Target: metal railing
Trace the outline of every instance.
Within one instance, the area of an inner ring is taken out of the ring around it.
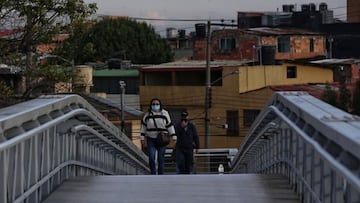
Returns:
[[[235,148],[213,148],[211,149],[199,149],[198,153],[194,153],[194,164],[193,168],[192,173],[203,174],[211,174],[218,173],[218,169],[220,164],[222,164],[224,168],[226,174],[229,170],[231,162],[239,150]],[[165,156],[165,169],[166,173],[171,174],[176,174],[176,162],[172,156],[173,149],[167,149]]]
[[[74,95],[49,95],[13,106],[0,109],[0,202],[41,202],[57,187],[66,179],[76,176],[86,176],[106,174],[148,174],[149,172],[147,156],[140,151],[117,127],[113,125],[80,96]]]
[[[360,202],[360,117],[348,114],[317,99],[304,92],[279,92],[274,95],[266,107],[257,118],[232,163],[231,168],[231,173],[253,173],[280,174],[286,176],[289,182],[300,198],[302,202],[327,202],[331,203],[352,202]]]

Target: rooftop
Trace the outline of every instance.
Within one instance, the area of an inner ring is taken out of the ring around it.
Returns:
[[[150,66],[144,67],[141,69],[168,68],[206,68],[206,61],[204,60],[190,60],[188,61],[179,61],[167,63],[160,64],[158,65],[152,65]],[[218,60],[214,61],[210,61],[210,67],[220,67],[229,66],[233,67],[234,66],[241,66],[248,65],[246,64],[253,62],[250,60]]]
[[[93,76],[96,77],[117,77],[121,76],[122,77],[138,77],[139,73],[140,72],[136,69],[105,69],[99,70],[93,69]]]

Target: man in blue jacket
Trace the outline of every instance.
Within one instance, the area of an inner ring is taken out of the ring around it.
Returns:
[[[176,162],[178,173],[183,174],[190,174],[193,167],[193,152],[198,153],[199,145],[199,138],[195,125],[189,121],[188,117],[188,113],[184,110],[181,114],[181,121],[175,125],[175,132],[177,137],[176,150]]]

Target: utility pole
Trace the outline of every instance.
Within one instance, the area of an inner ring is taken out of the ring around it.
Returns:
[[[124,101],[125,87],[126,85],[124,81],[120,80],[119,82],[121,93],[121,99],[120,97],[121,105],[121,130],[123,133],[124,129]]]
[[[332,36],[330,36],[328,40],[329,40],[329,51],[330,49],[328,58],[331,58],[329,59],[333,58],[333,40],[334,40]]]
[[[210,50],[211,34],[211,30],[210,32],[211,27],[211,23],[209,20],[207,23],[206,43],[206,80],[205,99],[205,144],[204,142],[205,149],[208,149],[209,147],[209,129],[210,119],[209,104],[209,100],[211,85],[211,77],[210,58]]]
[[[224,25],[222,20],[222,24],[212,24],[210,20],[207,21],[206,38],[206,70],[205,99],[205,137],[204,148],[207,149],[209,148],[209,143],[210,129],[209,131],[210,123],[210,101],[211,87],[213,83],[211,83],[211,69],[210,65],[211,51],[210,44],[211,46],[211,25]],[[208,172],[211,172],[210,155],[209,153],[206,157],[206,168]]]

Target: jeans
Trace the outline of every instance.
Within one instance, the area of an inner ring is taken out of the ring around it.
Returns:
[[[157,159],[158,167],[157,174],[164,174],[164,168],[165,156],[166,146],[162,147],[159,147],[157,144],[157,140],[153,138],[147,137],[147,145],[149,160],[149,164],[151,172],[151,174],[156,175],[156,152],[157,154]]]
[[[176,161],[177,173],[180,174],[190,174],[193,169],[193,149],[181,149],[177,148],[176,151]]]

